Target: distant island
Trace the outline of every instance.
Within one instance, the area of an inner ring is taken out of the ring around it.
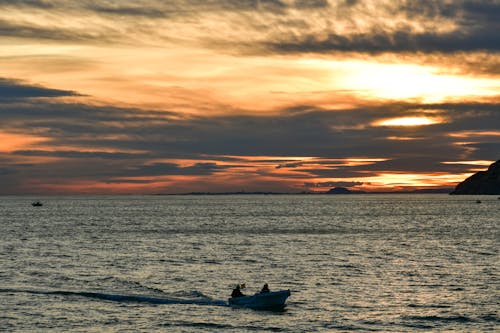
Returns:
[[[370,191],[370,192],[359,190],[351,190],[347,188],[341,187],[335,187],[326,192],[321,192],[317,194],[431,194],[446,193],[450,193],[451,188],[420,189],[405,191]]]
[[[340,195],[363,194],[442,194],[446,193],[456,195],[500,195],[500,159],[490,165],[486,171],[481,171],[477,172],[460,183],[454,188],[434,188],[420,189],[401,191],[366,191],[351,189],[344,187],[334,187],[328,190],[320,192],[318,191],[306,191],[289,193],[283,192],[257,191],[213,192],[196,192],[169,194],[158,193],[157,195],[305,195]]]
[[[155,195],[324,195],[355,194],[436,194],[441,193],[448,194],[453,189],[451,188],[421,189],[405,191],[370,191],[370,192],[359,190],[351,190],[347,188],[343,187],[335,187],[325,191],[320,192],[316,191],[288,192],[278,192],[256,191],[247,191],[225,192],[194,192],[170,194],[165,194],[159,193]]]
[[[347,188],[343,187],[334,187],[323,194],[364,194],[368,192],[357,190],[351,190]]]
[[[485,171],[480,171],[474,174],[458,184],[454,190],[450,194],[456,195],[469,194],[497,195],[500,194],[500,159],[489,166],[489,168]]]

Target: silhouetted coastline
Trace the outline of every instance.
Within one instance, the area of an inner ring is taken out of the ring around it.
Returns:
[[[454,189],[452,188],[420,189],[408,191],[370,191],[352,190],[341,187],[335,187],[326,191],[313,191],[291,192],[254,191],[244,191],[212,192],[197,192],[179,193],[167,194],[159,193],[155,195],[198,195],[202,196],[207,195],[207,196],[211,195],[215,196],[220,195],[340,195],[363,194],[448,194]]]
[[[456,187],[450,194],[457,195],[471,194],[484,195],[496,195],[500,194],[500,159],[494,163],[490,165],[486,171],[481,171],[477,172],[460,183]]]

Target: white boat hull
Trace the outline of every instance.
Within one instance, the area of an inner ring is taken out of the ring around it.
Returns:
[[[249,296],[235,297],[229,298],[228,302],[230,305],[249,308],[256,309],[281,309],[285,307],[286,300],[290,295],[290,290],[282,290],[278,291],[263,293],[257,293],[253,295]]]

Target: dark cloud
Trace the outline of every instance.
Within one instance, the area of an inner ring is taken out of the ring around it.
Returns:
[[[480,22],[493,22],[498,25],[500,21],[500,3],[497,1],[468,1],[464,3],[465,12],[469,14],[466,17],[467,20],[472,20]]]
[[[107,184],[151,184],[157,182],[157,180],[155,179],[136,179],[118,178],[113,178],[115,179],[110,179],[105,182]]]
[[[217,13],[223,15],[230,13],[238,13],[245,14],[249,12],[253,12],[272,13],[278,15],[283,15],[287,9],[294,8],[308,9],[324,7],[329,4],[323,0],[313,0],[307,1],[301,0],[297,0],[295,4],[287,4],[286,2],[278,0],[242,0],[238,1],[224,0],[191,0],[189,1],[171,1],[167,2],[157,1],[151,1],[146,4],[142,4],[133,6],[116,3],[107,5],[92,3],[81,3],[84,9],[98,14],[111,15],[130,16],[135,17],[140,16],[155,19],[160,19],[165,18],[176,19],[190,17],[198,17],[206,13]]]
[[[447,33],[428,32],[424,33],[414,33],[408,30],[390,31],[377,31],[370,33],[341,35],[332,33],[328,34],[327,37],[310,34],[292,36],[288,39],[279,39],[275,41],[262,43],[264,47],[273,51],[281,53],[322,53],[335,51],[340,52],[358,52],[374,54],[388,52],[438,52],[451,53],[455,52],[488,51],[498,52],[500,48],[500,37],[493,28],[470,32],[458,31]]]
[[[350,178],[372,177],[384,173],[392,173],[396,172],[403,173],[454,173],[467,172],[471,167],[458,164],[443,164],[448,160],[420,152],[416,152],[414,156],[405,157],[404,154],[399,154],[403,157],[392,156],[389,160],[354,166],[337,166],[329,168],[318,168],[306,167],[300,170],[308,173],[315,177]],[[334,186],[350,187],[348,186],[336,185]]]
[[[423,173],[442,172],[466,172],[472,167],[465,165],[441,163],[457,160],[498,160],[500,149],[499,137],[486,133],[498,131],[500,116],[498,103],[441,103],[429,104],[389,103],[368,107],[340,110],[326,110],[308,106],[299,106],[271,115],[250,115],[184,116],[173,112],[64,103],[42,99],[35,100],[31,97],[49,96],[53,97],[71,95],[76,93],[22,84],[17,81],[3,79],[3,85],[13,89],[21,102],[0,103],[0,131],[43,137],[43,149],[31,148],[3,154],[1,180],[5,186],[2,193],[9,193],[30,179],[45,179],[51,183],[84,179],[102,182],[134,181],[140,177],[177,176],[210,176],[233,170],[245,174],[252,163],[269,165],[250,173],[278,179],[283,176],[273,165],[288,172],[287,178],[322,177],[338,178],[372,176],[385,172]],[[372,125],[376,120],[400,116],[420,115],[430,110],[448,121],[440,124],[416,127],[380,127]],[[389,160],[356,166],[345,165],[338,159],[353,158],[384,158]],[[33,164],[18,164],[19,158],[54,157],[44,162]],[[281,156],[317,156],[320,160],[281,160]],[[267,156],[271,157],[254,161],[231,156]],[[192,160],[187,165],[174,162],[157,162],[178,159]],[[415,138],[419,140],[392,140],[398,137]]]
[[[297,0],[296,5],[287,3],[279,0],[243,0],[239,1],[223,0],[176,0],[167,2],[154,0],[144,1],[133,4],[111,1],[103,1],[99,2],[88,0],[83,0],[78,2],[30,0],[18,0],[10,1],[0,0],[0,7],[16,7],[25,9],[29,8],[38,9],[57,9],[60,13],[87,12],[105,15],[112,15],[150,18],[154,19],[173,18],[197,16],[204,13],[211,12],[243,12],[254,11],[269,12],[277,14],[282,14],[286,9],[295,7],[302,8],[317,8],[328,4],[323,0],[313,0],[309,1]]]
[[[106,32],[98,31],[81,30],[69,29],[52,26],[51,27],[39,26],[27,23],[15,23],[0,19],[0,36],[7,37],[50,40],[59,41],[84,41],[100,43],[104,43],[110,40],[110,36],[114,35],[115,39],[119,38],[115,30],[108,28]]]
[[[164,2],[153,0],[141,2],[134,5],[117,2],[104,2],[86,1],[74,2],[25,0],[21,1],[0,1],[0,8],[5,6],[25,8],[30,7],[38,10],[49,9],[51,15],[73,15],[83,13],[100,16],[121,16],[118,28],[112,24],[103,24],[82,29],[51,26],[38,26],[30,22],[13,21],[4,19],[0,21],[0,36],[65,41],[79,41],[97,43],[105,43],[111,41],[123,43],[150,43],[171,38],[184,38],[212,48],[230,48],[225,52],[271,52],[283,54],[294,53],[317,53],[348,52],[377,54],[389,52],[400,53],[426,53],[498,52],[500,47],[500,4],[496,1],[452,1],[436,0],[389,2],[380,2],[373,14],[386,18],[390,15],[406,17],[408,22],[389,26],[382,21],[369,22],[371,29],[360,31],[355,23],[356,16],[363,20],[363,11],[357,8],[366,4],[359,1],[341,1],[329,3],[325,0],[298,0],[291,2],[277,0],[207,1],[197,0]],[[171,36],[168,31],[158,31],[153,28],[155,20],[164,21],[172,20],[188,24],[193,19],[197,21],[206,14],[218,14],[221,20],[251,34],[257,32],[261,36],[253,40],[229,38],[217,33],[216,37],[205,35],[206,29],[198,30],[194,23],[194,35]],[[323,21],[325,28],[318,32],[315,21],[309,18],[312,12]],[[340,34],[335,28],[336,21],[350,27]],[[452,31],[440,29],[443,24],[455,25]],[[295,14],[303,10],[302,18]]]
[[[388,26],[383,22],[373,23],[370,31],[359,32],[354,28],[342,33],[337,33],[334,28],[311,32],[309,21],[305,19],[301,22],[291,21],[287,24],[283,25],[276,34],[269,34],[269,38],[260,41],[254,45],[242,43],[243,48],[262,50],[269,50],[273,52],[285,54],[292,53],[314,53],[353,52],[376,54],[389,52],[398,53],[413,52],[435,53],[479,52],[481,51],[496,52],[500,51],[500,38],[498,32],[500,28],[500,3],[488,1],[446,1],[426,0],[422,1],[413,1],[380,3],[377,9],[382,14],[406,14],[409,23],[401,23],[396,27]],[[337,3],[336,13],[343,22],[360,14],[356,8],[358,1],[348,1],[344,3]],[[456,26],[452,31],[440,32],[441,25],[451,21]],[[415,25],[421,24],[420,28],[415,29]],[[324,11],[325,18],[329,15]]]
[[[258,156],[312,156],[338,158],[351,157],[355,155],[374,158],[399,156],[417,151],[434,157],[454,151],[456,157],[462,148],[453,144],[455,138],[446,136],[447,133],[471,130],[496,130],[496,124],[500,123],[497,103],[467,103],[420,105],[399,103],[340,111],[319,110],[293,113],[284,112],[275,116],[228,116],[206,117],[201,116],[179,117],[174,113],[159,111],[94,106],[78,104],[42,103],[25,103],[9,107],[0,105],[3,120],[0,128],[11,129],[18,124],[24,124],[18,130],[27,134],[48,136],[53,147],[72,145],[80,147],[94,147],[97,152],[103,147],[129,151],[133,150],[144,151],[159,157],[215,155]],[[376,120],[391,117],[417,115],[427,109],[431,110],[440,109],[439,116],[449,120],[445,123],[411,128],[405,127],[378,127],[370,125]],[[294,161],[284,162],[277,160],[277,164],[290,167],[300,167],[300,162]],[[391,137],[415,137],[420,139],[407,141],[387,140]]]
[[[471,148],[472,151],[469,151],[468,159],[469,158],[476,160],[484,160],[497,159],[500,155],[500,141],[497,136],[495,139],[490,137],[487,141],[472,143],[467,143],[463,144],[463,148]]]
[[[15,168],[10,168],[0,167],[0,177],[3,176],[10,175],[8,174],[13,174],[17,171],[16,170]]]
[[[79,96],[76,92],[65,90],[53,89],[34,85],[30,85],[21,81],[12,79],[0,78],[0,100],[5,103],[8,102],[12,102],[24,98],[54,97],[73,96]]]
[[[230,11],[234,12],[247,11],[259,11],[272,12],[280,14],[287,9],[294,8],[307,9],[322,8],[329,7],[328,0],[296,0],[292,3],[279,0],[241,0],[237,1],[229,0],[175,0],[166,2],[157,0],[143,1],[133,5],[117,2],[100,2],[85,0],[80,1],[77,3],[69,3],[64,1],[24,0],[0,0],[0,6],[17,7],[31,7],[41,9],[45,9],[58,8],[67,10],[73,8],[81,8],[100,13],[136,16],[161,17],[170,16],[163,13],[169,13],[179,15],[189,15],[195,12],[217,12]]]
[[[359,186],[363,185],[363,182],[315,182],[317,183],[310,182],[306,182],[303,186],[310,187],[322,188],[343,187],[352,187]]]
[[[359,0],[344,0],[344,4],[349,7],[356,6],[354,5],[358,4]]]
[[[17,150],[11,153],[14,155],[25,156],[36,156],[55,157],[75,159],[116,159],[120,160],[129,159],[146,159],[152,157],[148,154],[146,154],[136,153],[137,154],[118,152],[110,152],[94,151],[90,152],[74,151],[59,151],[37,150]]]
[[[15,7],[32,7],[42,9],[50,9],[54,8],[54,4],[49,1],[45,0],[0,0],[0,6]]]
[[[302,9],[323,9],[329,7],[329,4],[327,0],[296,0],[294,4],[295,4],[295,7]]]
[[[448,19],[452,19],[462,26],[476,27],[493,23],[498,25],[500,18],[500,3],[497,1],[477,0],[444,1],[428,0],[423,0],[419,1],[407,1],[400,3],[398,10],[406,14],[408,18],[415,19],[423,17],[438,20],[443,18]]]
[[[177,8],[188,8],[194,11],[228,11],[232,12],[247,11],[263,11],[268,12],[281,13],[289,7],[284,1],[276,0],[243,0],[239,1],[225,0],[190,0],[186,2],[177,3]]]
[[[174,13],[163,8],[148,7],[138,6],[106,6],[101,4],[93,3],[85,7],[89,10],[98,13],[103,14],[123,16],[140,16],[152,18],[165,18],[170,16]]]
[[[182,167],[177,164],[173,163],[155,163],[150,165],[145,165],[134,168],[127,173],[127,176],[156,176],[179,175],[211,175],[226,169],[231,167],[218,165],[215,163],[196,163],[190,166]]]
[[[284,168],[296,168],[301,166],[305,163],[301,162],[293,162],[289,163],[286,163],[280,164],[276,166],[277,169]]]

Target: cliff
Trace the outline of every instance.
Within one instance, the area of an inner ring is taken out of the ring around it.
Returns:
[[[457,185],[453,192],[449,194],[477,194],[496,195],[500,194],[500,159],[494,163],[490,165],[487,171],[480,171],[469,177]]]

